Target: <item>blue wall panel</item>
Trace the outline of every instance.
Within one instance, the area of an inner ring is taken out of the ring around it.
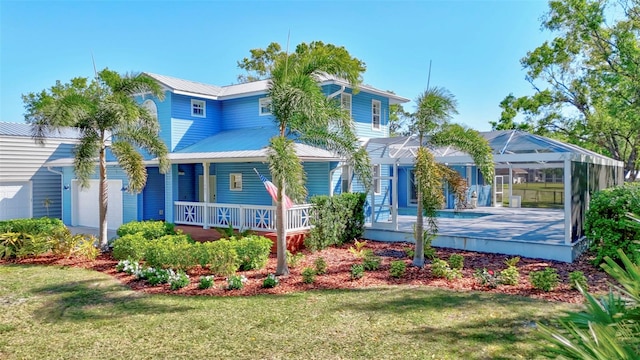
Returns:
[[[222,126],[222,130],[230,130],[235,129],[256,127],[268,125],[272,125],[274,120],[273,116],[269,115],[263,116],[259,116],[259,99],[267,96],[265,95],[257,95],[255,96],[225,100],[221,102],[221,107],[224,120]]]
[[[263,163],[251,162],[253,163],[224,163],[216,164],[217,197],[219,203],[246,204],[261,205],[272,206],[272,200],[265,188],[263,183],[253,169],[257,170],[270,181],[271,177],[267,165]],[[242,173],[242,190],[230,190],[230,173]]]
[[[176,151],[197,142],[218,132],[222,129],[221,118],[221,110],[220,103],[217,101],[180,95],[172,94],[172,109],[171,114],[172,118],[171,127],[171,151]],[[206,117],[197,117],[191,116],[191,99],[206,101],[205,112]]]
[[[308,193],[308,199],[316,195],[329,195],[329,176],[330,164],[326,162],[308,162],[303,164],[307,177],[307,181],[306,185]]]
[[[142,220],[165,220],[165,214],[164,210],[165,202],[165,183],[164,174],[160,174],[158,167],[149,167],[147,171],[148,176],[146,185],[140,196],[142,200]]]
[[[178,164],[178,190],[177,197],[174,201],[182,201],[193,202],[198,201],[197,194],[197,186],[195,172],[195,166],[192,164]]]

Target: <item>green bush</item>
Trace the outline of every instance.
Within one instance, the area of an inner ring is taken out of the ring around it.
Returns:
[[[265,237],[256,235],[250,235],[240,239],[230,238],[230,240],[235,247],[236,252],[240,261],[240,270],[244,271],[262,269],[267,263],[273,243],[271,240]]]
[[[513,286],[518,285],[519,281],[520,274],[518,269],[514,266],[508,266],[507,268],[500,271],[500,273],[499,280],[501,284],[507,285],[511,285]]]
[[[408,258],[413,259],[415,252],[413,248],[411,247],[404,247],[403,249],[405,253]]]
[[[570,288],[574,289],[578,289],[578,284],[584,291],[588,291],[588,284],[587,279],[582,271],[573,271],[569,273]]]
[[[310,267],[305,267],[301,273],[303,280],[303,282],[309,284],[314,282],[315,281],[316,273],[314,269]]]
[[[352,264],[350,272],[351,280],[356,280],[361,278],[364,276],[364,272],[365,270],[363,265],[361,264]]]
[[[293,268],[297,267],[300,262],[304,259],[305,255],[301,252],[300,252],[293,254],[288,250],[286,251],[287,255],[286,259],[287,261],[287,265],[289,268]]]
[[[555,268],[550,267],[546,267],[544,270],[531,272],[529,276],[530,281],[533,287],[547,292],[552,290],[559,285],[559,277]]]
[[[243,288],[245,283],[249,280],[243,275],[232,275],[227,278],[227,284],[228,282],[227,289],[230,290],[239,290]]]
[[[318,275],[326,274],[327,272],[327,264],[323,257],[318,257],[314,262],[314,264],[315,270]]]
[[[202,290],[211,288],[214,284],[214,280],[213,276],[201,276],[199,282],[198,288]]]
[[[364,270],[370,271],[374,271],[379,269],[382,260],[380,256],[375,255],[372,250],[368,249],[369,251],[365,252],[365,257],[364,255],[362,266],[363,264]]]
[[[635,241],[640,239],[640,228],[628,226],[627,214],[640,208],[640,184],[625,184],[625,185],[603,190],[595,193],[591,199],[588,210],[585,216],[585,233],[590,242],[590,250],[595,254],[594,263],[601,264],[606,256],[618,261],[618,248],[628,254],[632,254],[639,250],[640,246]]]
[[[114,240],[113,244],[112,255],[116,260],[124,260],[129,259],[135,261],[139,261],[143,259],[146,250],[146,246],[149,241],[144,236],[144,232],[140,232],[133,234],[126,234]]]
[[[451,268],[451,269],[455,269],[462,270],[464,266],[464,256],[463,256],[459,254],[453,254],[451,255],[450,255],[448,263]]]
[[[117,235],[122,238],[126,235],[132,235],[138,233],[142,233],[143,237],[149,240],[156,239],[166,235],[176,235],[175,226],[174,224],[161,221],[134,221],[121,225],[117,230]]]
[[[35,237],[27,233],[15,232],[7,232],[0,235],[0,258],[7,259],[21,255],[23,249],[27,243],[31,242]]]
[[[263,287],[266,288],[273,288],[277,286],[279,282],[275,275],[270,273],[263,281]]]
[[[30,219],[19,219],[0,221],[0,234],[10,232],[25,233],[34,236],[43,235],[47,235],[55,231],[61,231],[67,228],[60,219],[42,217],[44,218]]]
[[[157,268],[172,268],[180,270],[186,270],[195,267],[199,262],[199,257],[195,247],[186,235],[166,235],[153,241],[149,241],[145,247],[144,258],[148,265]]]
[[[447,278],[448,274],[451,270],[449,265],[446,260],[436,259],[432,261],[431,268],[431,273],[437,278]]]
[[[240,263],[236,250],[235,244],[226,239],[222,239],[212,242],[198,243],[194,244],[194,250],[197,254],[198,260],[200,264],[203,268],[208,267],[211,271],[213,273],[220,276],[229,276],[236,273],[235,272],[239,269]]]
[[[177,290],[185,287],[190,284],[190,280],[188,275],[182,271],[178,271],[177,273],[170,273],[168,280],[169,285],[171,290]]]
[[[396,278],[400,278],[405,275],[406,269],[406,264],[405,262],[401,260],[396,260],[398,261],[392,261],[390,265],[390,276]]]
[[[325,196],[315,196],[311,198],[312,207],[311,211],[312,227],[309,234],[305,239],[305,246],[312,250],[319,250],[334,245],[339,245],[362,237],[364,230],[364,205],[366,198],[366,194],[360,193],[345,193],[331,197]]]

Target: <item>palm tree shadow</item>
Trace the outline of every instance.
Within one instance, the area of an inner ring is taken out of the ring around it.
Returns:
[[[42,321],[47,322],[74,321],[72,322],[91,321],[106,319],[114,319],[142,314],[160,314],[190,311],[190,307],[179,305],[173,306],[154,301],[152,297],[126,289],[118,284],[114,284],[111,279],[91,279],[93,280],[75,281],[62,284],[58,283],[34,289],[34,294],[46,298],[42,306],[34,311],[34,316]]]

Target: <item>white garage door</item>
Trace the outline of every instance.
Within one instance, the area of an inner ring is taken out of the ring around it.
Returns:
[[[83,226],[95,228],[99,228],[99,180],[89,180],[90,186],[84,189],[80,189],[79,182],[73,179],[73,203],[74,207],[73,212],[73,224],[77,226]],[[123,220],[122,185],[122,180],[108,180],[108,210],[107,215],[108,229],[116,229],[121,225]]]
[[[5,220],[23,218],[32,218],[32,193],[31,182],[0,182],[0,220]]]

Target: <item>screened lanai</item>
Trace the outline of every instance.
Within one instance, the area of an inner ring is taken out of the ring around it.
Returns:
[[[468,184],[466,203],[460,204],[444,186],[446,204],[440,220],[439,239],[451,238],[448,242],[443,240],[444,246],[453,241],[455,248],[530,256],[566,261],[571,261],[580,253],[584,243],[584,219],[590,197],[594,192],[623,182],[623,163],[577,146],[520,131],[519,130],[482,132],[492,148],[495,164],[495,177],[490,182],[481,175],[469,155],[452,147],[435,147],[425,142],[437,161],[445,164],[459,172]],[[367,237],[390,237],[391,233],[412,231],[411,225],[415,220],[417,201],[415,191],[413,169],[418,142],[416,136],[369,139],[366,146],[374,166],[374,185],[368,197],[369,202]],[[566,248],[538,249],[533,251],[531,246],[547,243]],[[502,245],[482,246],[489,241],[503,241]],[[396,239],[410,240],[411,236],[405,235]],[[469,242],[476,244],[469,249]]]

